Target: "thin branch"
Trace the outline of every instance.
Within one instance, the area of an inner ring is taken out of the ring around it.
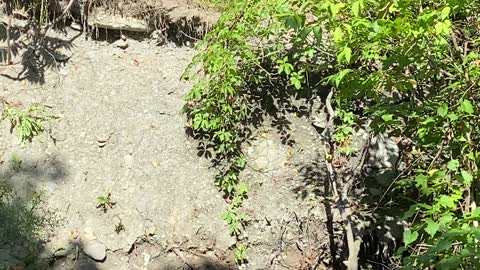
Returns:
[[[350,218],[351,212],[348,206],[348,200],[346,191],[341,194],[338,194],[338,189],[342,187],[342,183],[338,178],[333,168],[332,162],[334,154],[334,148],[335,146],[332,137],[334,126],[335,111],[332,106],[331,102],[334,92],[333,87],[326,99],[326,107],[329,118],[324,132],[324,136],[325,162],[329,179],[332,185],[334,196],[336,201],[336,205],[340,213],[342,219],[347,240],[348,258],[344,263],[348,270],[358,270],[358,255],[360,248],[361,240],[355,238]]]
[[[76,0],[70,0],[69,2],[63,11],[62,14],[49,23],[43,28],[42,35],[39,40],[39,43],[37,44],[42,44],[45,37],[47,33],[50,29],[52,27],[59,22],[65,17],[75,1]]]
[[[7,46],[7,65],[11,65],[12,63],[12,57],[11,40],[10,33],[12,21],[12,9],[9,3],[7,3],[7,26],[6,30]]]
[[[61,21],[68,13],[68,12],[72,6],[75,0],[70,0],[70,1],[65,8],[60,16],[59,16],[51,22],[45,27],[45,33],[54,25]]]

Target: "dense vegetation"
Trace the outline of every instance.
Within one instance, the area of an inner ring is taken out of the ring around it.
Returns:
[[[293,96],[304,91],[311,91],[327,97],[325,101],[330,120],[323,135],[325,142],[325,160],[334,189],[333,198],[343,213],[349,256],[347,267],[356,270],[359,236],[353,235],[348,211],[352,179],[331,166],[336,159],[350,157],[358,153],[350,144],[352,132],[357,125],[368,123],[371,134],[384,134],[398,138],[403,142],[403,162],[406,167],[375,207],[399,208],[404,210],[402,218],[408,227],[403,234],[404,246],[396,252],[404,268],[423,269],[433,266],[440,269],[479,268],[478,250],[480,210],[476,206],[479,153],[478,85],[480,77],[479,34],[479,1],[445,0],[438,1],[386,0],[241,0],[227,8],[215,27],[198,46],[199,53],[183,77],[197,81],[188,96],[185,109],[196,137],[207,147],[213,147],[219,171],[216,182],[231,198],[224,217],[232,234],[237,237],[237,260],[245,260],[248,239],[242,235],[242,227],[249,218],[240,211],[249,188],[239,177],[246,163],[242,148],[259,116],[258,107],[264,105],[251,100],[263,94],[275,97],[281,93]],[[265,107],[261,115],[269,114]]]

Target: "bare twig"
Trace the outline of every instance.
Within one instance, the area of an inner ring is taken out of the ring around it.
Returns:
[[[70,0],[69,2],[61,14],[56,18],[45,26],[44,30],[44,34],[54,25],[61,21],[68,13],[68,12],[72,6],[75,0]]]
[[[11,46],[10,33],[12,21],[12,9],[10,1],[7,1],[7,11],[6,9],[7,15],[7,26],[6,30],[7,46],[7,65],[11,65],[12,63],[12,51]]]
[[[361,239],[355,239],[350,219],[351,212],[348,203],[347,192],[338,193],[338,189],[342,187],[342,183],[338,178],[333,168],[332,162],[334,153],[334,148],[335,146],[331,137],[334,129],[334,122],[335,112],[331,104],[331,100],[334,93],[333,87],[326,99],[326,106],[329,118],[324,134],[325,161],[327,169],[328,176],[332,185],[337,207],[340,213],[347,239],[348,259],[344,263],[347,267],[348,270],[358,270],[358,254],[360,250]]]
[[[61,14],[56,18],[45,26],[42,30],[42,32],[37,44],[37,45],[41,45],[42,44],[44,39],[47,34],[47,33],[51,28],[52,27],[59,22],[65,17],[75,1],[76,0],[70,0],[69,2]]]

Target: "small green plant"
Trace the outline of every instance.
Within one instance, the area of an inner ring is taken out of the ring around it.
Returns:
[[[21,170],[22,166],[22,160],[18,155],[14,154],[13,154],[9,160],[9,162],[8,160],[10,170],[12,170],[16,172],[19,172]]]
[[[38,104],[34,104],[25,109],[22,109],[4,102],[4,108],[2,114],[2,120],[8,119],[10,121],[12,130],[15,129],[22,142],[31,141],[33,137],[37,136],[44,131],[44,122],[48,121],[55,118],[55,117],[49,114],[46,106]]]
[[[236,246],[234,251],[235,259],[238,264],[242,264],[242,263],[246,262],[248,256],[247,249],[247,244],[244,242],[238,242]]]
[[[111,193],[106,194],[108,195],[102,195],[97,198],[97,207],[95,208],[100,208],[105,214],[109,208],[111,210],[116,203],[112,201],[111,197]]]
[[[337,125],[335,129],[335,133],[333,135],[333,139],[339,146],[338,150],[340,154],[342,154],[346,156],[350,156],[356,149],[352,148],[350,140],[352,133],[355,120],[354,116],[352,112],[348,112],[344,110],[336,110],[336,117],[340,120],[341,124]]]

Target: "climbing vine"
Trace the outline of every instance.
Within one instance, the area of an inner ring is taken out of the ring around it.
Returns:
[[[215,27],[198,46],[199,52],[183,77],[197,82],[186,97],[185,111],[190,121],[194,136],[208,149],[213,149],[215,162],[220,170],[215,182],[227,194],[228,209],[223,217],[242,249],[237,259],[242,262],[246,253],[244,249],[249,240],[242,236],[242,228],[249,219],[241,210],[249,187],[239,178],[247,162],[240,146],[249,138],[253,120],[258,114],[257,104],[251,102],[252,93],[267,92],[272,85],[284,87],[286,94],[292,89],[299,91],[316,87],[331,91],[332,131],[325,157],[328,162],[341,156],[349,158],[356,150],[350,143],[353,129],[362,122],[369,123],[369,132],[397,137],[406,142],[403,161],[406,165],[399,178],[377,204],[383,208],[386,198],[392,199],[388,206],[404,209],[403,221],[408,225],[403,234],[404,245],[397,253],[405,268],[422,269],[432,265],[441,269],[474,268],[479,266],[477,244],[480,238],[478,223],[480,212],[476,206],[479,153],[478,83],[480,78],[479,34],[480,30],[480,1],[444,0],[440,1],[384,0],[303,0],[243,0],[227,8]],[[339,186],[347,196],[352,188],[348,183],[339,181]]]

